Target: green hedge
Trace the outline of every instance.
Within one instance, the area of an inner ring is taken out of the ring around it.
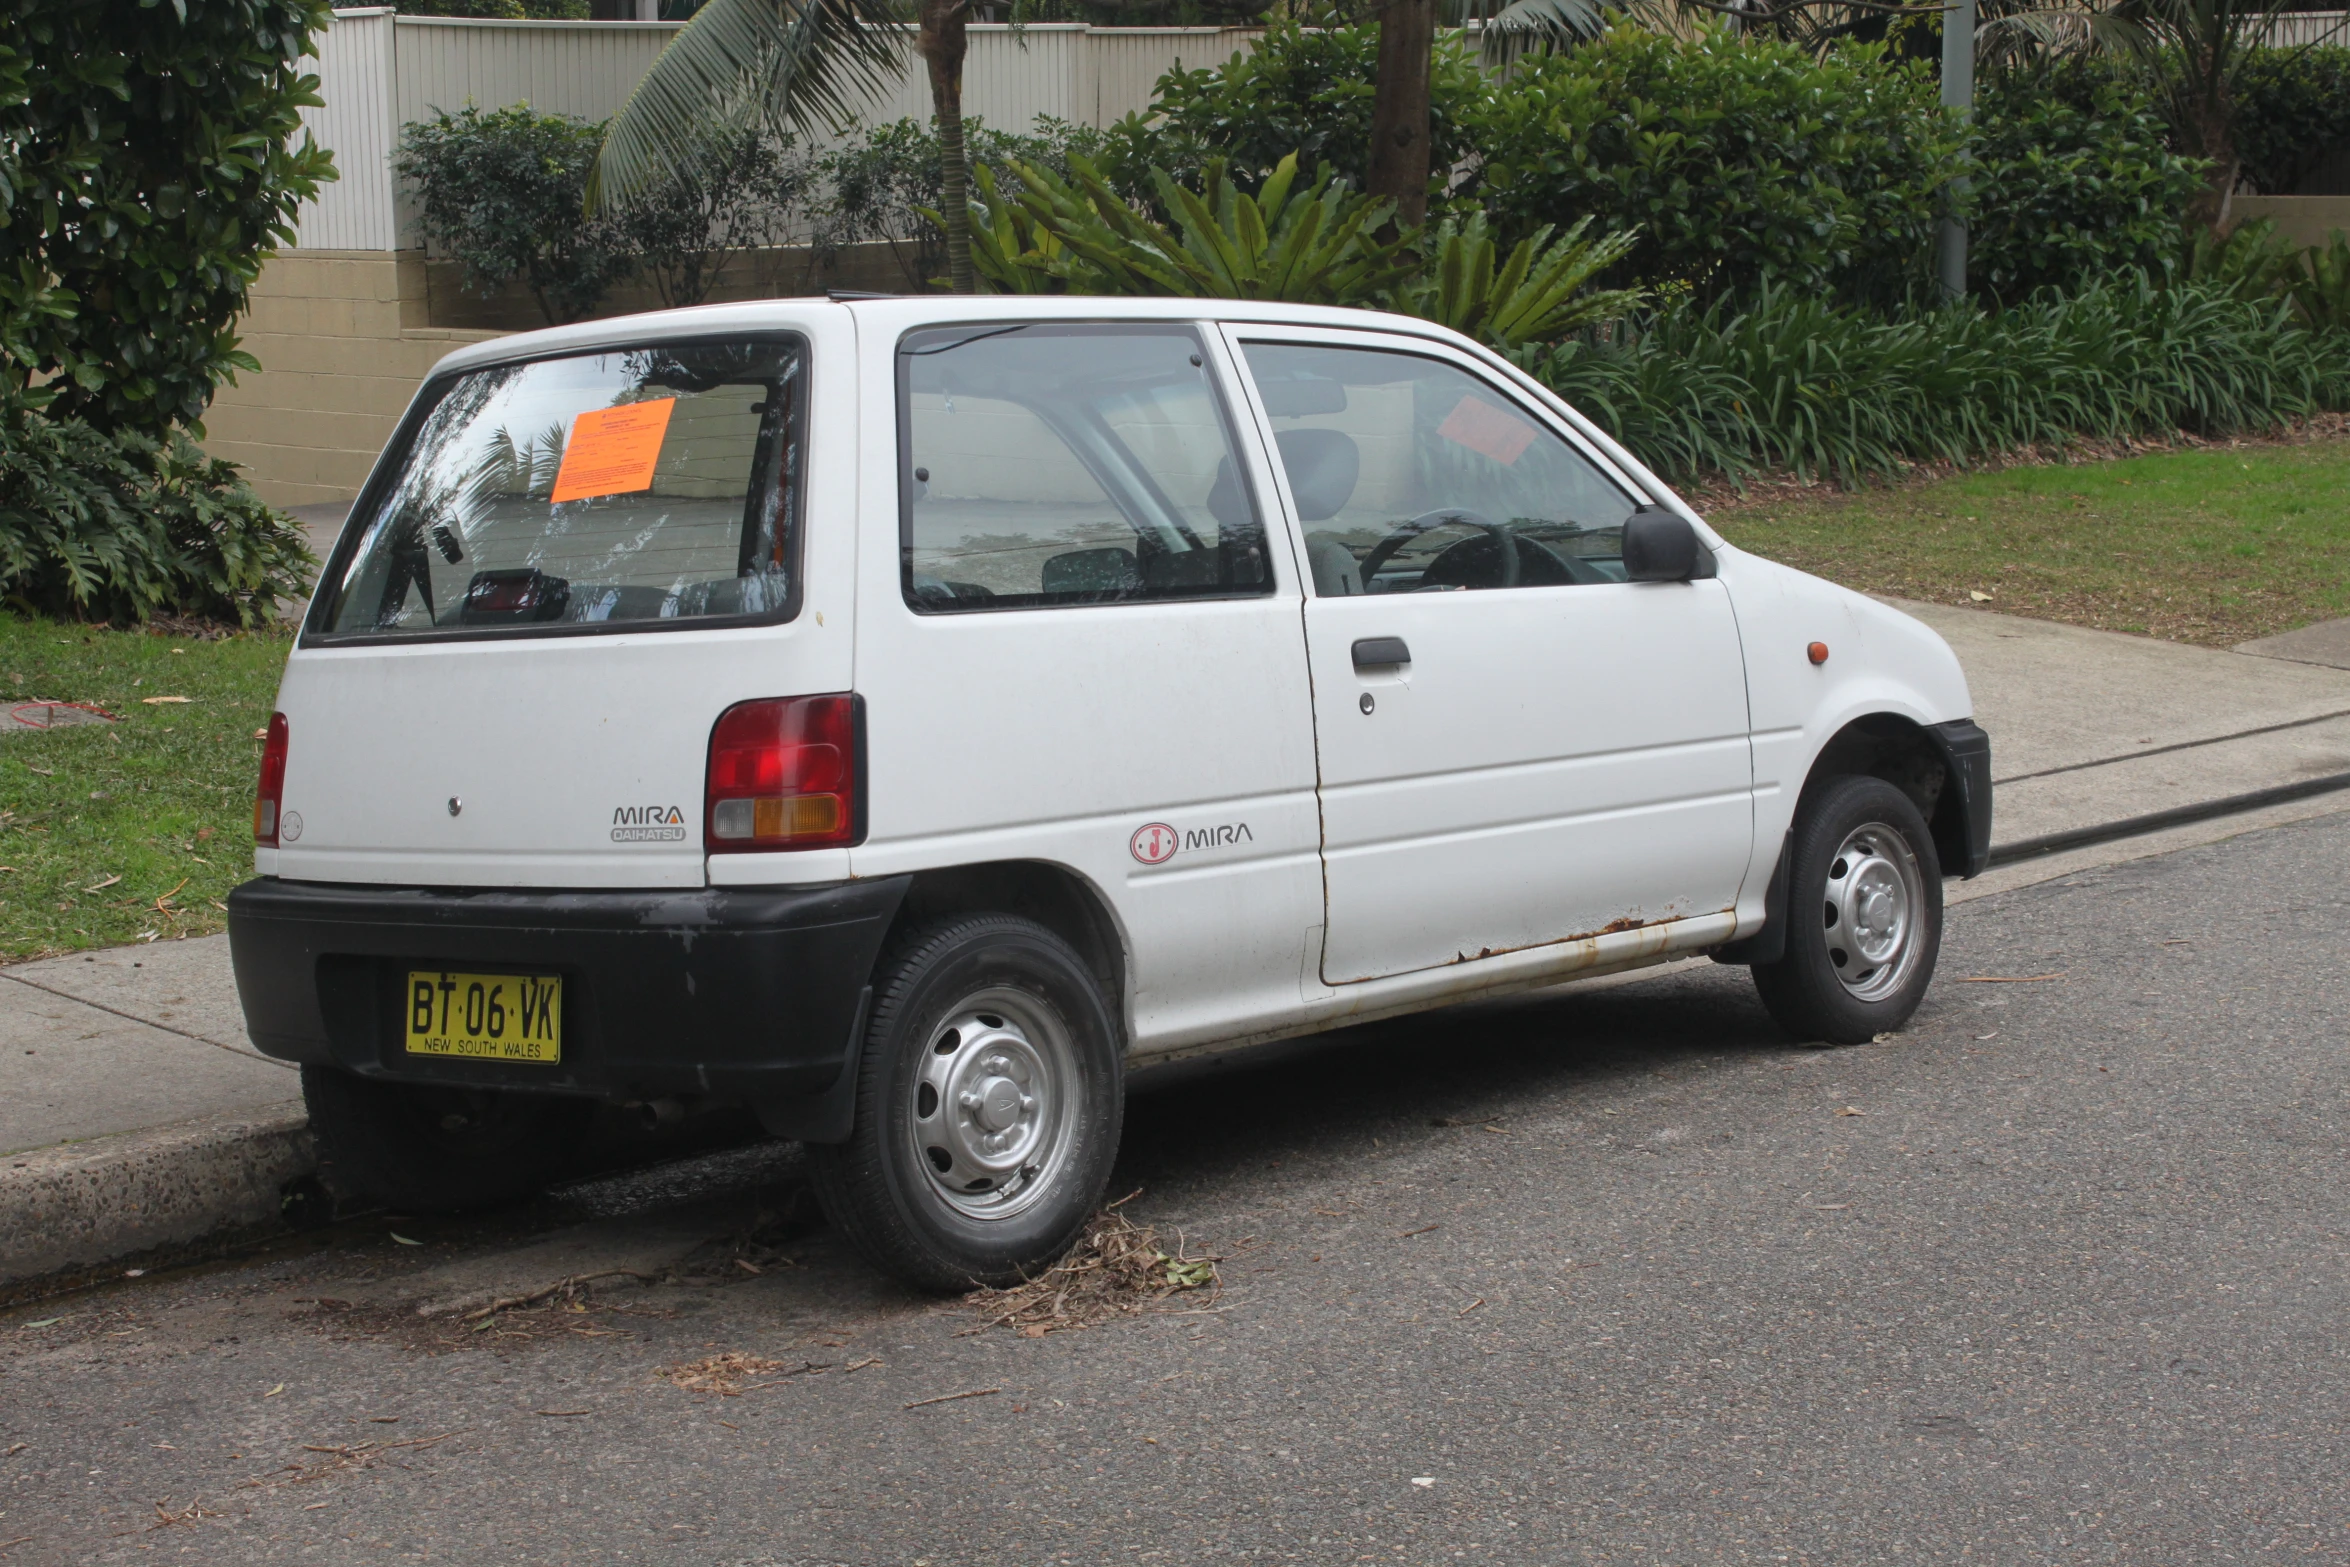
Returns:
[[[1485,159],[1475,194],[1506,234],[1594,215],[1603,229],[1640,228],[1642,238],[1621,269],[1628,280],[1684,283],[1703,300],[1770,283],[1850,299],[1898,300],[1924,279],[1946,184],[1956,171],[1961,131],[1939,106],[1935,82],[1922,66],[1892,61],[1875,45],[1846,46],[1818,59],[1787,43],[1708,30],[1686,40],[1620,25],[1572,52],[1522,62],[1464,115],[1464,132]]]
[[[1959,462],[2027,445],[2190,431],[2213,436],[2266,428],[2323,409],[2350,409],[2350,332],[2308,330],[2284,300],[2248,297],[2222,281],[2166,287],[2139,273],[2066,295],[2044,294],[2019,307],[1993,313],[1970,304],[1894,319],[1773,288],[1754,300],[1666,311],[1605,338],[1519,351],[1517,360],[1667,477],[1780,468],[1850,483],[1931,458]]]

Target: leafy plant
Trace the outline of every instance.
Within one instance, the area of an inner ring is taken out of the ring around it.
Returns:
[[[1197,192],[1176,184],[1164,171],[1151,171],[1159,201],[1176,216],[1174,230],[1126,203],[1082,155],[1071,155],[1067,182],[1034,165],[1012,165],[1025,189],[1006,197],[988,179],[973,213],[973,262],[982,275],[1005,292],[1039,292],[1055,280],[1073,293],[1213,297],[1333,304],[1367,303],[1402,285],[1417,268],[1410,235],[1381,240],[1376,233],[1392,214],[1392,204],[1351,192],[1326,169],[1310,186],[1301,183],[1295,155],[1283,159],[1255,196],[1241,192],[1212,161]]]
[[[2327,245],[2309,248],[2303,255],[2304,274],[2291,283],[2291,296],[2304,321],[2315,330],[2350,334],[2350,238],[2337,230]]]
[[[1428,245],[1428,265],[1421,277],[1396,289],[1393,308],[1434,321],[1501,348],[1558,339],[1571,331],[1620,319],[1639,306],[1646,295],[1640,290],[1594,290],[1588,285],[1637,244],[1635,231],[1585,239],[1592,220],[1586,217],[1556,239],[1547,227],[1521,241],[1503,261],[1482,213],[1463,223],[1449,219],[1440,224]]]
[[[105,429],[162,430],[199,421],[219,383],[258,364],[239,348],[235,327],[264,258],[294,238],[294,212],[334,175],[332,160],[300,126],[299,110],[319,104],[317,79],[301,68],[328,16],[325,0],[241,0],[235,4],[139,4],[129,0],[12,0],[0,38],[0,272],[0,388],[53,395],[58,411]]]
[[[2071,289],[2099,276],[2164,266],[2175,248],[2181,214],[2203,185],[2204,166],[2169,149],[2165,127],[2143,87],[2106,70],[2005,72],[1987,82],[1977,102],[1968,259],[1970,284],[1992,299],[2014,301],[2047,287]]]
[[[79,417],[52,418],[12,396],[0,405],[0,596],[32,613],[128,623],[167,611],[252,625],[269,618],[278,599],[299,599],[314,561],[294,523],[261,504],[228,462],[208,458],[181,432],[158,438],[137,430],[102,431]]]
[[[603,128],[572,116],[541,114],[521,104],[486,112],[474,107],[409,124],[404,130],[395,167],[416,189],[420,228],[429,246],[462,263],[466,288],[486,298],[520,278],[550,325],[576,320],[589,313],[630,266],[624,242],[610,222],[583,216],[583,197]]]
[[[1706,29],[1676,38],[1621,25],[1570,52],[1523,60],[1463,115],[1464,130],[1483,156],[1477,194],[1505,236],[1593,214],[1605,228],[1642,234],[1617,270],[1619,279],[1686,283],[1703,301],[1771,284],[1850,300],[1899,301],[1921,277],[1948,182],[1959,168],[1962,130],[1938,105],[1934,84],[1920,65],[1893,61],[1877,45],[1847,45],[1816,61],[1792,45]]]

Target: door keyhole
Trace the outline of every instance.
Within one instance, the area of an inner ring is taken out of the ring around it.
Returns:
[[[1360,711],[1367,716],[1373,713],[1376,705],[1374,696],[1368,692],[1364,692],[1361,696],[1359,702]]]

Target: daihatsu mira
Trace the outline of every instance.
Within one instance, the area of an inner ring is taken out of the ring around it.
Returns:
[[[775,1135],[804,1141],[829,1216],[877,1265],[926,1288],[1013,1280],[1062,1250],[1104,1194],[1129,1069],[1701,953],[1748,966],[1773,1017],[1803,1042],[1859,1042],[1908,1018],[1935,971],[1945,875],[1979,872],[1990,836],[1989,746],[1948,646],[1896,609],[1732,548],[1624,449],[1508,362],[1433,324],[1367,312],[1219,301],[935,297],[761,302],[652,314],[505,337],[451,354],[419,391],[327,562],[268,727],[256,817],[258,874],[229,903],[237,981],[254,1043],[297,1064],[329,1178],[344,1191],[413,1211],[490,1202],[558,1173],[597,1104],[751,1107]]]

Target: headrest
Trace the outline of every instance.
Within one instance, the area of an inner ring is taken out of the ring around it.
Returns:
[[[1360,460],[1356,442],[1343,432],[1324,428],[1303,428],[1278,432],[1276,441],[1302,522],[1329,520],[1347,505],[1359,478]]]

